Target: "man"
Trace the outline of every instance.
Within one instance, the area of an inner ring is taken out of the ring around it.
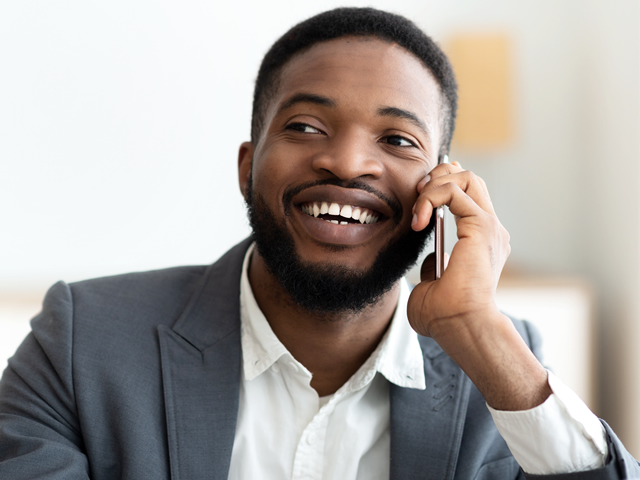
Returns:
[[[254,234],[210,267],[188,267],[53,286],[23,345],[12,358],[0,384],[0,478],[155,478],[480,479],[551,478],[610,479],[640,475],[640,468],[611,431],[537,361],[537,338],[526,324],[512,321],[496,309],[493,294],[509,250],[508,235],[497,219],[484,182],[457,164],[436,166],[438,158],[448,153],[456,111],[455,81],[446,57],[430,39],[404,18],[370,9],[339,9],[310,18],[285,34],[265,56],[256,83],[251,141],[239,147],[239,178]],[[432,258],[423,265],[422,282],[411,291],[401,277],[418,256],[432,227],[432,210],[446,203],[457,218],[458,241],[442,279],[433,281]]]

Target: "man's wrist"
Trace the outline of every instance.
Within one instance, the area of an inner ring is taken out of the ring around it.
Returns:
[[[463,327],[456,330],[458,342],[450,347],[444,343],[454,342],[448,337],[441,343],[439,338],[433,337],[447,353],[462,369],[476,386],[490,406],[498,410],[527,410],[543,403],[552,392],[547,380],[547,372],[531,351],[513,325],[510,319],[497,311],[473,318],[455,319]]]
[[[596,469],[604,466],[608,451],[604,428],[601,423],[578,396],[549,371],[548,382],[552,389],[552,395],[542,404],[532,409],[521,411],[501,411],[488,407],[496,426],[516,459],[526,473],[539,475],[558,474]]]

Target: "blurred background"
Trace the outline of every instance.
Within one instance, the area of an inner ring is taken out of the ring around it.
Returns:
[[[262,56],[274,40],[299,20],[342,3],[332,1],[309,3],[280,0],[231,2],[134,0],[33,2],[0,2],[0,336],[0,370],[29,329],[28,321],[39,309],[42,298],[50,284],[124,272],[211,262],[249,233],[236,173],[238,145],[248,139],[253,82]],[[450,53],[461,84],[460,126],[451,157],[486,180],[499,217],[511,234],[512,253],[498,293],[498,303],[507,312],[534,320],[547,339],[545,354],[551,367],[584,398],[594,411],[610,423],[636,457],[640,457],[640,182],[640,3],[636,0],[430,0],[349,2],[357,6],[369,5],[403,14],[417,23]],[[449,250],[455,230],[448,230]]]

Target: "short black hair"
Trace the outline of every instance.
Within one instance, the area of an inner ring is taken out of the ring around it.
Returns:
[[[440,87],[442,104],[440,108],[442,128],[442,139],[439,155],[448,153],[454,128],[457,108],[457,85],[451,64],[446,56],[436,43],[411,21],[399,15],[371,8],[350,8],[339,8],[318,14],[296,25],[276,41],[264,57],[259,70],[255,86],[253,104],[251,132],[251,140],[256,145],[263,130],[266,113],[270,99],[276,92],[279,86],[279,76],[283,67],[293,56],[306,50],[319,43],[347,36],[370,36],[396,43],[417,57],[432,74]]]

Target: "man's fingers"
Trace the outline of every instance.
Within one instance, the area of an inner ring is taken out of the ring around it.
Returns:
[[[417,190],[420,194],[425,185],[433,179],[443,176],[463,171],[457,163],[458,162],[454,162],[454,164],[440,164],[433,168],[426,177],[423,178],[417,185]]]
[[[484,180],[472,172],[468,171],[460,171],[446,176],[432,177],[430,181],[425,184],[421,194],[427,194],[431,189],[435,189],[447,183],[454,183],[464,192],[468,195],[484,210],[488,213],[495,214],[491,200]]]
[[[414,206],[414,220],[412,223],[412,227],[416,232],[426,228],[432,215],[433,209],[441,205],[448,205],[452,214],[458,217],[462,218],[486,213],[478,204],[455,183],[449,182],[434,189],[430,189],[422,193],[418,198]]]
[[[488,189],[485,182],[481,177],[477,176],[477,178],[481,185],[484,190],[487,194],[488,196]]]
[[[456,210],[456,204],[461,207],[465,206],[466,202],[455,202],[455,196],[461,194],[470,199],[485,212],[495,216],[495,212],[484,180],[472,172],[466,171],[455,165],[444,164],[439,165],[430,172],[429,176],[422,180],[417,187],[419,194],[413,209],[415,216],[412,225],[413,229],[418,231],[426,227],[430,219],[433,209],[446,203],[450,207],[452,214],[458,217],[463,217],[467,214],[472,214],[471,211]]]
[[[418,192],[421,193],[424,189],[437,188],[438,186],[451,181],[457,184],[460,188],[477,201],[482,208],[489,213],[495,213],[485,181],[480,177],[470,171],[464,170],[456,160],[450,164],[442,164],[438,165],[430,171],[428,177],[420,181],[418,185]]]
[[[464,171],[457,162],[450,164],[440,164],[433,168],[429,173],[432,179],[434,179],[442,176],[449,175],[457,173]]]

